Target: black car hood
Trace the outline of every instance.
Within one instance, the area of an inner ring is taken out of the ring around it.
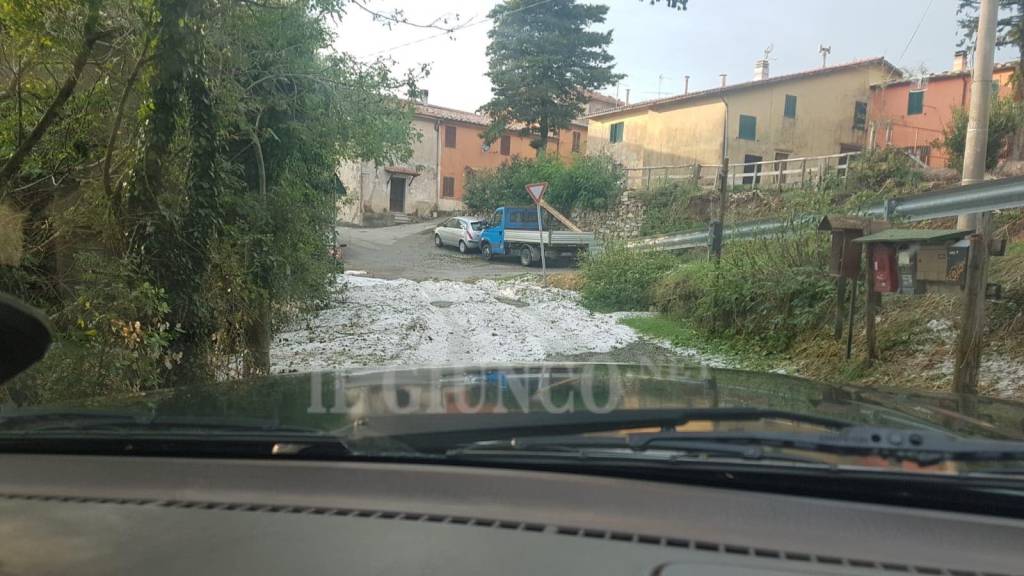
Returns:
[[[569,412],[660,411],[678,409],[751,408],[777,410],[861,424],[941,430],[957,435],[1024,440],[1024,404],[982,397],[888,391],[818,383],[787,375],[680,365],[646,365],[599,363],[541,363],[531,364],[385,369],[351,369],[342,371],[277,375],[259,379],[178,388],[125,398],[95,400],[91,405],[104,408],[136,409],[154,417],[227,419],[313,428],[329,432],[349,431],[367,423],[371,430],[386,422],[386,428],[414,429],[424,423],[487,422],[486,418],[550,419]]]

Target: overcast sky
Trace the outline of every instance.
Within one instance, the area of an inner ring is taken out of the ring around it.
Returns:
[[[610,6],[606,26],[614,31],[610,51],[616,59],[616,70],[628,76],[617,89],[621,99],[629,87],[632,102],[654,98],[663,95],[682,93],[683,76],[689,73],[691,91],[717,86],[721,72],[727,74],[730,83],[752,80],[754,62],[771,44],[770,66],[772,76],[820,67],[819,43],[831,47],[830,64],[881,56],[901,67],[932,72],[949,70],[957,45],[956,0],[690,0],[687,12],[677,12],[639,0],[588,0]],[[451,38],[440,32],[399,25],[389,30],[354,7],[337,27],[338,37],[336,48],[368,61],[381,56],[394,58],[398,70],[430,63],[432,71],[422,86],[429,90],[431,103],[473,111],[491,97],[486,58],[487,32],[492,24],[485,16],[498,0],[365,0],[377,10],[403,9],[412,22],[427,22],[444,15],[475,23],[456,32]],[[1008,60],[1010,52],[997,54],[997,61]],[[617,87],[609,87],[602,92],[615,96]],[[537,0],[536,10],[543,10],[543,0]]]

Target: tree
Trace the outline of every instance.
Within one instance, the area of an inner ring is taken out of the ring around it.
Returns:
[[[1018,56],[1016,65],[1012,78],[1014,89],[1014,99],[1019,100],[1024,99],[1024,55],[1024,0],[999,0],[999,16],[997,21],[996,38],[996,48],[1011,47],[1016,49]],[[960,0],[957,12],[962,33],[959,46],[972,45],[978,26],[978,12],[980,8],[980,0]]]
[[[603,23],[608,10],[607,6],[579,4],[574,0],[555,0],[536,7],[534,0],[507,0],[488,13],[495,24],[489,34],[491,42],[487,50],[489,61],[488,75],[492,83],[492,99],[481,108],[493,120],[483,138],[491,143],[509,129],[516,128],[524,135],[534,135],[531,145],[541,153],[546,149],[547,139],[552,132],[569,127],[571,122],[582,114],[590,92],[615,83],[624,76],[613,73],[613,57],[605,50],[612,40],[612,31],[600,32],[589,30],[592,25]]]
[[[996,167],[1000,156],[1007,146],[1010,136],[1023,126],[1021,108],[1021,104],[1009,98],[1000,98],[993,96],[994,102],[989,119],[986,161],[986,169],[990,170]],[[962,108],[956,108],[954,112],[952,122],[944,129],[942,138],[936,143],[948,151],[948,159],[947,166],[962,172],[968,122],[968,112]]]
[[[668,8],[683,11],[687,9],[688,0],[664,0],[664,5]],[[663,1],[661,0],[639,0],[642,2],[646,1],[650,3],[648,4],[654,5]]]

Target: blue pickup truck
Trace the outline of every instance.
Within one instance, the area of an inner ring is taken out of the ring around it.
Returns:
[[[532,207],[499,207],[487,220],[487,225],[481,234],[480,248],[483,258],[489,260],[497,256],[516,256],[525,267],[540,262],[541,234],[538,230],[537,209]],[[560,228],[560,224],[546,212],[542,212],[543,216],[543,239],[546,258],[577,257],[580,253],[589,251],[594,243],[594,233],[569,231]]]

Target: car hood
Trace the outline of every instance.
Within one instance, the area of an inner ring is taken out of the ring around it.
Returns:
[[[747,408],[769,409],[871,425],[942,430],[956,435],[1016,439],[1024,439],[1024,404],[974,396],[891,391],[825,384],[787,375],[693,366],[596,363],[541,363],[531,364],[385,369],[364,369],[279,375],[259,379],[177,388],[128,397],[96,399],[91,403],[98,408],[136,409],[152,416],[226,419],[269,422],[332,431],[348,429],[361,422],[399,422],[406,431],[425,422],[471,421],[464,417],[472,414],[476,423],[510,414],[528,423],[530,418],[555,418],[567,412],[609,412],[632,410]],[[741,424],[744,430],[768,424],[754,422]],[[787,424],[771,422],[772,430]]]

